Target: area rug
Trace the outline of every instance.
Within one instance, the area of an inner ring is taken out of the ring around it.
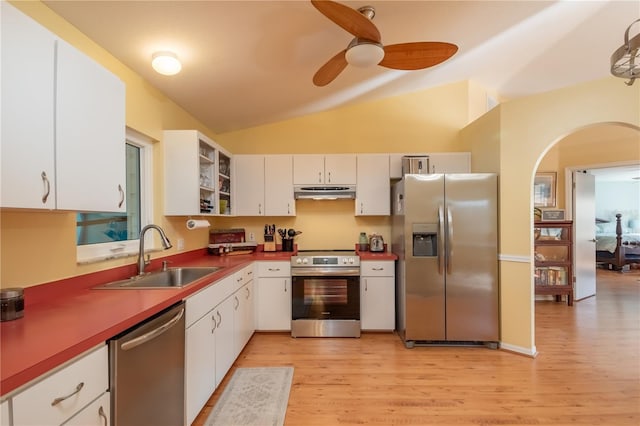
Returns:
[[[284,422],[293,374],[293,367],[264,367],[260,368],[237,368],[205,423],[206,426],[282,426]]]

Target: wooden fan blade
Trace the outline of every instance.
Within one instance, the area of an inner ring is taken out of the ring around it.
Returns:
[[[313,78],[313,83],[317,86],[324,86],[331,82],[344,70],[348,63],[347,63],[345,55],[347,48],[334,56],[317,71]]]
[[[356,10],[341,4],[332,1],[324,0],[311,0],[311,2],[321,13],[348,32],[357,37],[381,43],[381,36],[377,28],[372,21]]]
[[[384,46],[385,55],[379,65],[388,68],[402,70],[414,70],[426,68],[436,65],[448,59],[456,53],[458,48],[455,44],[440,42],[416,42],[412,43],[406,43]]]

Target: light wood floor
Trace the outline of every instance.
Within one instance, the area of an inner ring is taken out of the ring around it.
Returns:
[[[550,301],[536,302],[536,344],[539,354],[536,358],[484,348],[419,347],[409,350],[404,347],[396,334],[365,334],[359,339],[294,339],[285,334],[256,333],[193,425],[202,426],[236,367],[291,366],[295,368],[285,425],[522,425],[640,425],[640,270],[624,273],[598,270],[597,296],[577,302],[573,307]]]

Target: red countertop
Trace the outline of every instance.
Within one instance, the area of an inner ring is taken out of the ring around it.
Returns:
[[[135,265],[131,265],[26,288],[24,316],[18,320],[0,322],[0,395],[5,395],[52,369],[77,356],[205,287],[211,283],[234,273],[251,262],[263,260],[289,260],[293,252],[259,252],[249,255],[225,256],[208,256],[205,251],[200,250],[167,258],[154,260],[147,270],[159,269],[161,260],[171,260],[174,266],[216,266],[224,268],[207,276],[184,288],[156,289],[116,289],[100,290],[91,288],[113,280],[127,278],[135,273]]]
[[[161,259],[154,259],[147,270],[151,271],[159,269],[162,260],[170,260],[173,266],[216,266],[224,268],[199,280],[184,288],[150,289],[92,289],[98,285],[135,275],[135,264],[26,288],[24,316],[18,320],[0,322],[0,395],[4,395],[58,366],[107,340],[216,281],[234,273],[254,261],[276,261],[289,260],[293,252],[258,252],[249,255],[225,256],[211,256],[206,254],[206,250],[199,250]],[[398,256],[388,252],[359,252],[360,260],[396,260]]]

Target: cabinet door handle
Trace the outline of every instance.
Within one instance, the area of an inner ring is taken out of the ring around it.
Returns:
[[[60,403],[74,395],[80,392],[81,390],[84,386],[84,382],[80,382],[76,387],[74,391],[69,394],[68,395],[56,398],[51,402],[51,406],[54,406]]]
[[[100,406],[98,412],[99,416],[103,419],[104,425],[104,426],[108,426],[108,419],[106,415],[102,406]]]
[[[234,307],[234,310],[237,310],[239,306],[239,300],[236,295],[235,297],[234,295],[234,297],[236,304]]]
[[[246,297],[247,301],[250,297],[250,291],[248,287],[246,288],[245,289],[247,294]]]
[[[318,174],[319,178],[318,179],[318,183],[322,183],[322,172],[319,172]]]
[[[361,206],[360,213],[363,214],[364,206],[363,207],[363,202],[361,202]]]
[[[287,203],[287,214],[290,214],[291,213],[290,208],[290,203]]]
[[[286,294],[287,290],[287,281],[285,278],[284,283],[284,291]]]
[[[262,215],[261,203],[259,203],[258,208],[258,214],[261,215]]]
[[[45,190],[43,195],[42,198],[42,203],[45,204],[50,194],[50,182],[47,176],[45,171],[42,171],[41,176],[43,182],[45,186]]]
[[[217,313],[218,319],[216,327],[219,328],[221,325],[221,316],[218,310]]]
[[[331,183],[331,172],[328,172],[328,183]]]
[[[211,333],[213,334],[215,331],[217,327],[217,324],[215,318],[215,314],[212,314],[211,318],[212,322],[212,326]]]
[[[121,185],[119,183],[118,186],[118,190],[120,194],[120,200],[118,204],[118,208],[122,207],[123,204],[125,199],[125,194],[123,189]]]
[[[365,286],[364,290],[365,292],[368,291],[368,280],[366,279],[364,280]]]

